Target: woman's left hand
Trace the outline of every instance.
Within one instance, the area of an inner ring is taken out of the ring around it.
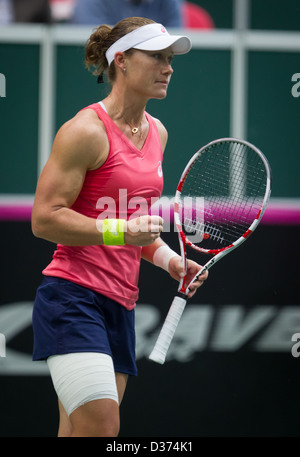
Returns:
[[[176,257],[171,258],[169,264],[169,273],[171,277],[179,281],[184,277],[184,270],[182,262],[180,257],[174,256]],[[187,285],[191,281],[196,274],[202,267],[202,266],[193,261],[188,259],[187,262]],[[208,271],[206,271],[200,275],[194,283],[190,285],[189,289],[188,298],[191,298],[195,294],[197,289],[204,283],[208,276]]]

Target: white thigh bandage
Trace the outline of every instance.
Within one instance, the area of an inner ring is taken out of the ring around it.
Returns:
[[[108,355],[100,353],[94,353],[89,352],[85,353],[73,353],[61,355],[55,355],[48,358],[47,362],[55,390],[68,415],[69,415],[78,407],[90,401],[100,399],[105,399],[109,398],[118,402],[118,395],[112,358]]]

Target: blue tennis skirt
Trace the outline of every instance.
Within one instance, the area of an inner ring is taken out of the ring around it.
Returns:
[[[137,372],[135,347],[134,309],[130,311],[118,303],[98,293],[67,280],[60,278],[45,276],[42,283],[37,290],[33,311],[32,323],[34,337],[33,360],[44,360],[53,355],[80,352],[96,352],[108,354],[112,357],[115,371],[136,376]]]

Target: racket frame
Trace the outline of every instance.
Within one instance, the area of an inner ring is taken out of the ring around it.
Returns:
[[[179,181],[175,195],[174,206],[174,222],[178,235],[182,261],[185,272],[185,276],[180,281],[177,293],[174,298],[168,313],[155,345],[149,356],[149,359],[161,364],[165,362],[166,355],[169,347],[186,305],[190,286],[202,273],[209,270],[213,265],[230,252],[231,252],[239,246],[251,235],[258,225],[263,215],[268,203],[271,191],[271,173],[269,164],[263,153],[256,147],[247,141],[228,137],[213,141],[204,146],[195,153],[191,158],[183,171]],[[262,204],[253,221],[243,235],[226,247],[212,250],[203,248],[192,243],[186,236],[183,231],[180,216],[180,206],[182,189],[187,176],[197,159],[206,149],[218,143],[224,142],[233,142],[242,144],[255,151],[259,156],[264,164],[266,171],[266,189]],[[213,257],[202,267],[188,284],[186,280],[187,268],[187,262],[186,245],[201,253],[213,255]]]
[[[204,272],[209,270],[213,265],[230,252],[231,252],[239,246],[251,235],[258,225],[263,215],[269,200],[271,192],[271,173],[268,161],[262,152],[255,146],[247,141],[229,137],[212,141],[197,151],[191,158],[183,171],[179,181],[175,195],[174,206],[174,222],[178,235],[181,255],[185,272],[185,277],[180,280],[178,292],[181,296],[188,295],[190,285]],[[258,212],[256,217],[242,236],[241,236],[231,244],[225,247],[218,249],[206,249],[192,243],[186,236],[182,229],[182,225],[180,217],[180,212],[181,192],[185,181],[190,170],[201,154],[208,148],[223,142],[237,142],[246,146],[255,151],[261,159],[265,166],[267,177],[265,195],[261,207]],[[198,252],[214,256],[202,267],[188,284],[186,282],[187,262],[186,245]]]

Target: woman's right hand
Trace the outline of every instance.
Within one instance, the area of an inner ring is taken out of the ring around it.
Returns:
[[[144,215],[127,221],[125,225],[125,229],[124,238],[125,244],[128,244],[138,246],[147,246],[153,243],[160,235],[163,229],[163,220],[160,216],[156,216]]]

